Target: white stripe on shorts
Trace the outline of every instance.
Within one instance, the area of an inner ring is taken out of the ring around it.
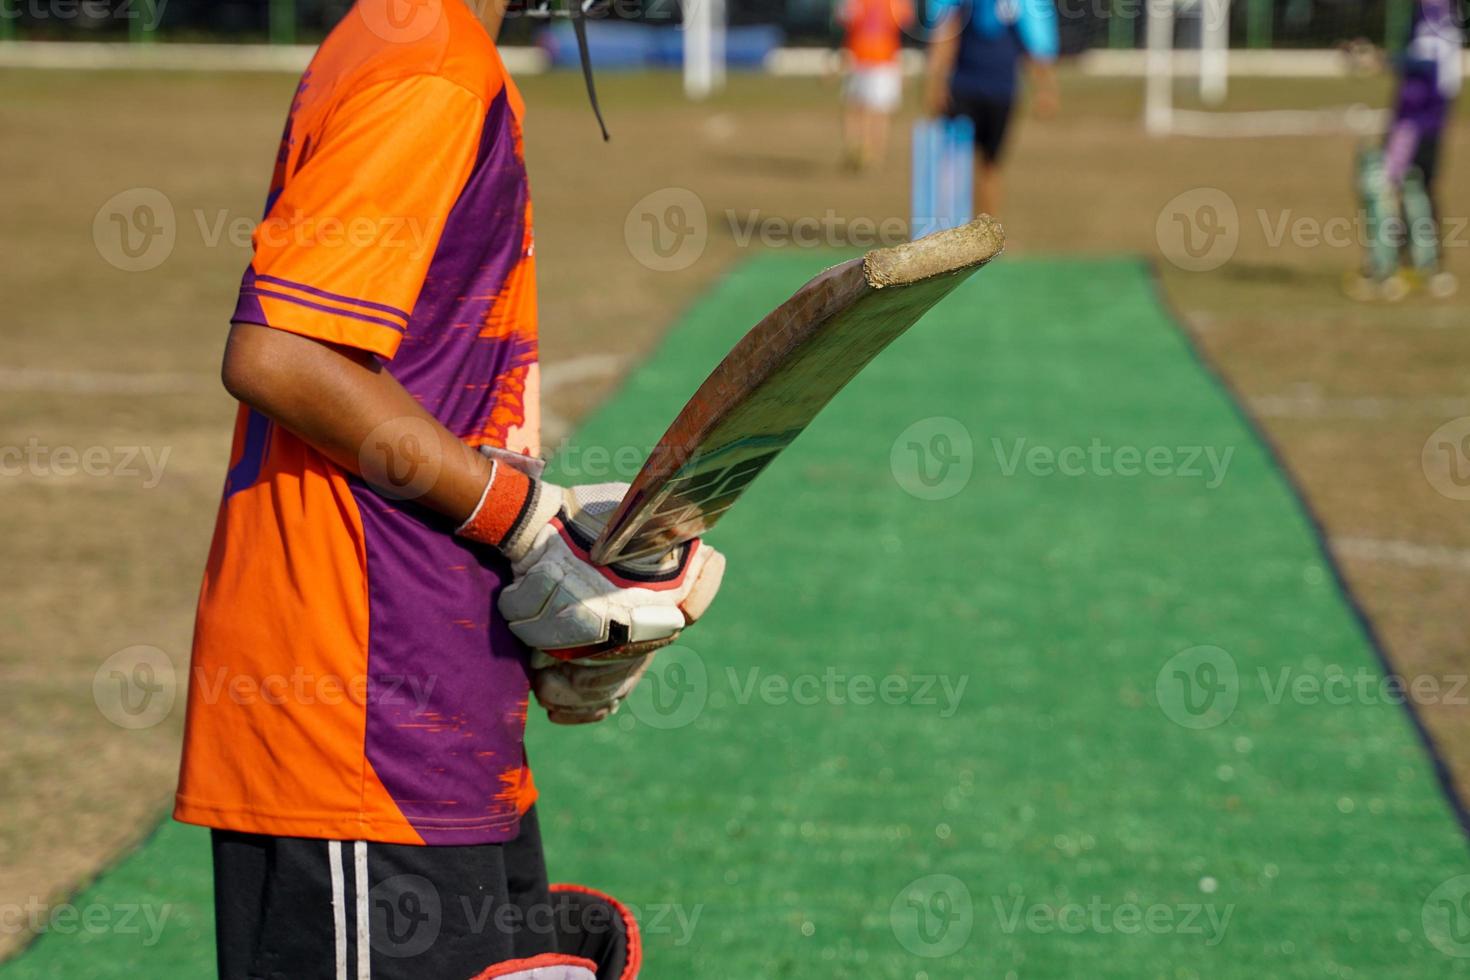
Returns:
[[[347,980],[347,949],[344,872],[341,841],[328,841],[332,894],[332,906],[334,929],[335,980]]]
[[[355,841],[354,846],[355,876],[357,980],[371,980],[371,957],[367,852],[367,841]]]

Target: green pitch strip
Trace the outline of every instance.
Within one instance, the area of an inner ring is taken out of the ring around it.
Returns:
[[[1362,978],[1470,976],[1467,845],[1406,711],[1399,705],[1286,480],[1159,306],[1146,268],[1132,261],[1002,261],[959,291],[847,390],[713,535],[731,562],[722,600],[612,723],[577,731],[536,723],[532,738],[553,876],[609,888],[636,906],[645,926],[649,978]],[[725,279],[559,457],[559,477],[587,482],[626,476],[707,371],[741,333],[830,258],[805,254],[757,257]],[[160,935],[109,929],[49,935],[3,977],[202,978],[210,967],[206,838],[171,826],[75,902],[79,908],[170,910]]]

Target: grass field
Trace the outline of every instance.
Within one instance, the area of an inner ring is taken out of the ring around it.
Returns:
[[[982,923],[995,926],[989,899],[1017,888],[1040,904],[1094,893],[1117,901],[1183,903],[1208,876],[1239,910],[1225,957],[1171,938],[1138,942],[1137,976],[1184,949],[1197,975],[1222,976],[1220,961],[1307,970],[1310,943],[1331,944],[1361,976],[1430,975],[1458,961],[1432,960],[1415,917],[1430,889],[1465,861],[1401,707],[1362,703],[1337,712],[1250,701],[1214,733],[1159,732],[1150,694],[1161,659],[1197,643],[1224,647],[1253,681],[1257,665],[1375,669],[1282,483],[1156,311],[1146,309],[1137,265],[1081,258],[1159,253],[1158,220],[1176,197],[1203,187],[1223,190],[1239,210],[1239,248],[1226,264],[1202,274],[1160,263],[1167,298],[1286,460],[1399,673],[1452,684],[1466,673],[1470,523],[1426,478],[1420,455],[1432,431],[1469,411],[1467,304],[1349,307],[1337,292],[1355,251],[1272,236],[1281,223],[1350,214],[1350,140],[1148,141],[1139,134],[1137,86],[1067,75],[1063,118],[1022,126],[1005,218],[1014,247],[984,284],[1001,317],[921,334],[907,350],[926,373],[899,380],[900,396],[849,398],[866,463],[821,457],[824,427],[783,474],[760,492],[791,521],[823,480],[880,479],[852,520],[900,520],[894,534],[807,540],[858,549],[797,587],[745,581],[698,643],[711,673],[788,661],[910,671],[936,653],[912,638],[944,616],[898,613],[837,645],[822,631],[839,600],[832,576],[861,569],[856,596],[873,596],[877,568],[906,606],[921,590],[889,579],[924,551],[958,544],[942,504],[918,504],[887,475],[892,422],[975,411],[976,459],[988,458],[994,432],[1050,443],[1098,434],[1154,443],[1194,434],[1190,405],[1238,454],[1220,493],[1169,502],[1172,525],[1140,506],[1171,484],[976,479],[962,496],[974,536],[996,545],[945,558],[967,571],[939,610],[974,630],[941,645],[946,670],[973,673],[962,722],[941,726],[918,711],[713,706],[685,731],[535,732],[560,874],[588,871],[640,902],[706,905],[696,943],[657,949],[672,974],[735,950],[749,974],[771,957],[769,975],[839,975],[862,954],[933,976],[968,975],[909,961],[884,911],[905,883],[866,877],[878,866],[953,875],[968,883]],[[276,76],[172,76],[2,72],[0,173],[7,204],[0,445],[107,449],[116,465],[102,477],[62,476],[57,466],[4,478],[7,552],[0,605],[0,906],[55,902],[149,830],[167,799],[176,762],[178,712],[151,729],[123,731],[98,710],[93,677],[113,652],[146,643],[185,667],[194,594],[223,471],[231,404],[214,380],[224,322],[247,250],[210,230],[256,217],[292,79]],[[671,322],[753,248],[740,240],[752,221],[904,216],[907,193],[900,151],[885,174],[858,178],[837,173],[832,84],[742,77],[712,106],[686,106],[664,76],[624,76],[605,83],[616,142],[599,148],[573,77],[528,79],[530,160],[537,197],[552,449],[652,347]],[[780,243],[727,281],[623,395],[677,401],[731,336],[826,257]],[[665,851],[633,800],[600,783],[606,810],[637,829],[639,872],[592,860],[580,843],[590,819],[567,804],[587,746],[617,750],[628,775],[682,815],[673,844],[689,866],[648,868]],[[178,245],[159,269],[128,274],[108,264],[93,242],[93,219],[109,197],[141,186],[163,191],[178,215]],[[641,201],[676,186],[694,191],[709,217],[708,247],[679,273],[649,269],[624,228]],[[965,947],[988,970],[1053,976],[1117,953],[1104,938],[1011,933]],[[1470,786],[1470,705],[1445,695],[1415,705],[1461,786]],[[193,917],[170,941],[202,935],[197,860],[135,866],[103,889],[154,881]],[[625,399],[601,413],[580,438],[647,446],[663,410],[633,416]],[[1381,83],[1314,88],[1245,87],[1245,103],[1383,101]],[[997,344],[974,351],[961,387],[931,374],[936,342]],[[765,541],[754,509],[719,541],[744,565]],[[1158,344],[1169,369],[1155,376],[1090,332],[1107,328],[1107,340]],[[906,779],[895,743],[933,724],[925,765]],[[808,897],[776,873],[793,854],[812,861],[822,892]],[[769,658],[738,610],[785,625]],[[167,460],[160,481],[121,465],[131,446]],[[1446,214],[1470,215],[1466,182],[1446,179]],[[1241,727],[1265,761],[1220,759]],[[1113,699],[1110,724],[1078,728],[1081,714]],[[1469,144],[1463,127],[1448,151],[1451,179]],[[149,855],[199,844],[172,830]],[[756,738],[775,772],[746,768]],[[896,800],[892,815],[860,804],[871,796]],[[66,958],[70,944],[54,936],[41,953]],[[834,790],[805,810],[813,782]],[[1226,765],[1238,790],[1209,782]],[[1391,922],[1400,958],[1379,940]],[[27,933],[5,925],[0,950]],[[788,730],[794,711],[811,745]],[[1450,263],[1470,277],[1463,247]],[[930,389],[943,408],[914,404]]]
[[[1436,950],[1421,922],[1428,897],[1464,869],[1465,842],[1407,717],[1392,703],[1334,705],[1281,696],[1281,682],[1378,672],[1378,664],[1282,475],[1157,304],[1148,270],[1135,261],[1018,261],[984,272],[860,378],[720,531],[734,568],[762,566],[761,576],[736,574],[713,617],[670,654],[616,722],[592,731],[534,729],[553,874],[610,887],[640,909],[648,929],[649,976],[870,977],[1143,976],[1470,976],[1470,964]],[[78,906],[115,910],[142,896],[159,931],[49,938],[3,977],[195,977],[209,970],[207,850],[201,833],[171,827]],[[761,257],[734,270],[562,452],[565,479],[595,478],[590,461],[654,440],[708,363],[827,256]],[[1224,465],[1135,475],[1068,475],[1010,461],[1018,444],[1060,450],[1097,441],[1111,447],[1205,447]],[[1197,703],[1175,675],[1209,662],[1222,669],[1221,689]]]

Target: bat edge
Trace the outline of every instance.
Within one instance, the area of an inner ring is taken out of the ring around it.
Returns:
[[[875,289],[910,285],[936,277],[979,268],[1003,253],[1005,245],[1004,230],[1000,223],[988,215],[982,215],[966,225],[934,233],[912,242],[869,252],[863,257],[863,271],[868,285]]]

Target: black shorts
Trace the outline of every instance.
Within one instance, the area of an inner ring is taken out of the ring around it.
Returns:
[[[968,117],[974,123],[976,148],[984,162],[992,164],[998,163],[1003,153],[1014,106],[1013,100],[998,100],[982,98],[955,98],[951,99],[950,118],[961,116]]]
[[[540,957],[578,956],[597,964],[597,978],[637,975],[637,929],[621,908],[594,893],[549,887],[535,808],[522,820],[520,836],[506,844],[437,847],[273,837],[222,831],[213,832],[218,972],[224,980],[469,980],[497,964]]]

